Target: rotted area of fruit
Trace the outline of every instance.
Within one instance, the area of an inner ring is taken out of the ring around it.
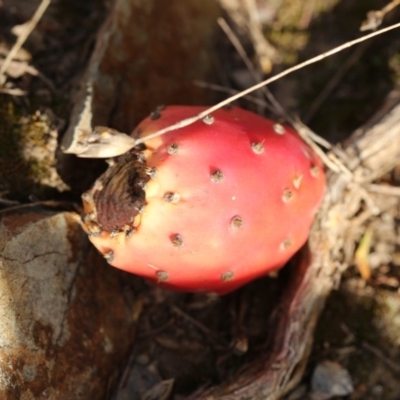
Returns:
[[[87,156],[106,157],[119,154],[109,161],[109,168],[82,197],[84,205],[83,223],[91,241],[111,265],[154,281],[168,288],[184,291],[227,293],[259,277],[281,268],[306,242],[314,216],[323,198],[326,183],[322,162],[293,129],[237,107],[220,109],[202,120],[159,136],[151,134],[182,120],[201,113],[206,107],[170,106],[158,109],[138,125],[131,136],[116,134],[110,136],[110,130],[102,129],[90,137]]]

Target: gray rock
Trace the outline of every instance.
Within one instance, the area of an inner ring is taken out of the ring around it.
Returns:
[[[312,399],[317,400],[325,400],[337,396],[347,396],[353,392],[353,387],[351,378],[347,370],[345,369],[338,363],[326,360],[317,365],[313,374],[311,383]]]
[[[133,325],[133,301],[126,289],[126,282],[130,277],[108,266],[89,244],[79,225],[77,215],[72,213],[49,214],[43,213],[5,215],[0,222],[0,396],[2,400],[55,398],[64,400],[99,399],[105,397],[108,381],[129,348],[131,332]]]

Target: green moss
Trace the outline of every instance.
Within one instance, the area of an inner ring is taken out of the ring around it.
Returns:
[[[309,2],[302,2],[295,0],[284,0],[279,8],[273,24],[267,28],[265,32],[266,36],[280,52],[283,64],[295,64],[298,60],[298,53],[304,49],[309,44],[310,36],[309,31],[310,23],[321,14],[330,11],[340,1],[338,0],[315,1],[310,8]]]
[[[298,52],[305,48],[308,43],[309,39],[309,35],[307,32],[288,30],[281,30],[273,30],[269,32],[269,38],[274,45],[279,48],[281,57],[284,64],[293,64],[297,62],[298,58]]]
[[[393,81],[397,86],[400,85],[400,53],[395,53],[389,60],[389,67],[392,72],[392,79]]]
[[[54,166],[54,159],[57,138],[56,132],[52,130],[52,122],[50,116],[44,113],[36,112],[31,115],[22,115],[21,111],[10,96],[0,96],[0,185],[1,191],[6,193],[8,198],[19,199],[25,199],[31,195],[42,197],[48,192],[48,188],[57,188],[61,190],[66,188],[56,174]]]
[[[21,156],[20,145],[21,141],[20,116],[14,104],[11,100],[9,96],[4,95],[0,97],[0,186],[2,191],[10,192],[14,193],[20,191],[27,175],[29,175],[29,165],[25,162]]]

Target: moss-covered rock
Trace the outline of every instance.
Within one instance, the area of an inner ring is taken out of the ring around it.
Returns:
[[[10,96],[5,95],[0,97],[0,189],[3,195],[12,199],[25,199],[30,196],[41,197],[53,190],[62,191],[68,189],[58,175],[55,168],[55,154],[57,146],[57,130],[54,126],[54,118],[50,112],[39,111],[24,115]]]

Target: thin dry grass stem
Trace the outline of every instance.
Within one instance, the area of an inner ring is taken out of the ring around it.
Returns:
[[[341,66],[327,83],[319,94],[314,100],[307,111],[304,117],[302,118],[306,124],[313,118],[315,114],[327,98],[343,78],[350,69],[360,58],[370,43],[366,42],[356,48],[350,56]]]
[[[237,37],[233,31],[223,18],[219,18],[217,21],[221,28],[227,36],[231,43],[234,47],[254,79],[255,83],[259,83],[262,81],[262,77],[255,68],[249,58],[239,39]],[[270,102],[274,108],[274,111],[279,114],[287,120],[292,123],[291,118],[280,104],[273,95],[271,91],[265,86],[259,88],[262,92]]]
[[[246,66],[248,71],[249,71],[253,78],[255,83],[261,82],[261,77],[254,67],[240,41],[233,31],[224,18],[217,18],[217,22],[239,55]],[[265,96],[269,90],[265,87],[260,89]]]
[[[341,164],[342,164],[335,156],[333,159],[326,154],[313,140],[311,140],[307,133],[304,132],[304,130],[299,130],[298,132],[301,137],[312,149],[321,159],[326,166],[331,170],[334,172],[338,173],[341,171]],[[347,169],[343,166],[342,170],[346,170]],[[352,175],[350,172],[349,179],[350,177],[351,179]]]
[[[0,93],[6,94],[14,96],[24,96],[28,93],[27,92],[17,88],[6,88],[0,87]]]
[[[239,93],[239,91],[234,89],[223,86],[217,84],[196,80],[192,82],[194,83],[193,84],[199,87],[225,93],[232,95]],[[244,101],[245,100],[256,105],[274,112],[276,111],[273,107],[264,100],[250,95],[248,95],[244,97]]]
[[[317,154],[328,168],[337,173],[342,173],[355,190],[362,194],[362,198],[368,207],[368,213],[371,215],[377,215],[380,211],[366,189],[358,182],[356,182],[354,175],[346,165],[347,161],[345,154],[340,147],[333,146],[327,141],[316,134],[298,120],[295,120],[289,116],[269,91],[265,92],[271,102],[276,108],[297,130],[302,138]],[[264,89],[266,85],[288,74],[306,66],[319,61],[342,50],[368,39],[392,29],[398,28],[400,24],[396,24],[389,27],[344,44],[287,70],[280,74],[261,82],[250,88],[237,94],[196,116],[180,122],[174,126],[178,128],[186,126],[203,118],[214,111],[227,104],[258,89]],[[249,70],[252,74],[255,80],[259,81],[261,78],[250,61],[240,42],[224,20],[220,19],[218,22],[240,55]],[[343,75],[354,63],[365,49],[364,47],[360,50],[355,52],[348,62],[345,69],[332,80],[330,86],[324,91],[324,97],[328,89],[332,90],[332,86],[336,85]],[[144,141],[150,138],[161,135],[176,128],[172,126],[143,138],[137,142]],[[318,145],[330,150],[327,155]]]
[[[275,48],[268,42],[263,32],[262,25],[259,20],[258,8],[255,0],[242,0],[242,3],[247,11],[248,17],[246,20],[247,27],[253,42],[254,48],[256,53],[258,57],[258,62],[264,74],[265,73],[270,73],[273,66],[273,62],[277,60],[277,52]]]
[[[224,18],[217,18],[217,22],[228,38],[233,46],[234,46],[237,52],[257,83],[262,79],[254,67],[247,54],[241,43],[233,31]],[[262,87],[261,90],[265,90]]]
[[[328,152],[327,156],[339,169],[345,176],[352,180],[354,180],[354,176],[350,169],[346,166],[344,162],[341,161],[333,151],[329,153]]]
[[[366,188],[359,183],[357,182],[351,182],[349,187],[353,188],[364,202],[370,211],[371,212],[371,216],[375,216],[380,214],[381,213],[381,209],[379,208],[369,192]]]
[[[390,26],[351,41],[347,42],[328,51],[303,62],[280,73],[257,84],[211,107],[195,116],[188,118],[170,126],[136,140],[136,145],[137,145],[151,139],[162,135],[168,132],[188,126],[202,119],[213,112],[231,103],[236,100],[245,96],[273,82],[298,70],[322,60],[337,53],[369,39],[400,27],[400,23],[397,23]]]
[[[294,119],[292,124],[296,130],[306,143],[317,153],[328,168],[337,173],[342,172],[348,180],[354,181],[354,176],[350,169],[346,165],[348,162],[348,158],[340,146],[334,146],[329,142],[314,132],[298,119]],[[320,146],[330,151],[327,154],[321,150],[319,146]]]
[[[323,162],[328,168],[337,173],[341,172],[350,180],[354,180],[353,173],[346,166],[346,157],[343,155],[345,154],[339,147],[336,149],[337,146],[334,146],[324,139],[315,133],[309,128],[300,121],[301,120],[295,119],[292,124],[296,130],[302,138],[319,156]],[[330,151],[326,154],[319,146],[323,147]]]
[[[360,28],[360,31],[373,30],[377,29],[381,24],[386,14],[393,10],[395,8],[400,5],[400,0],[392,0],[391,2],[381,9],[379,10],[373,10],[367,13],[367,18],[363,22]]]
[[[315,144],[316,143],[327,149],[332,149],[332,145],[327,141],[313,132],[310,129],[300,122],[291,117],[276,99],[268,88],[265,86],[261,88],[263,93],[274,107],[275,111],[279,113],[283,117],[297,129],[302,137],[313,149],[321,158],[325,164],[332,170],[336,172],[342,171],[350,178],[352,178],[352,174],[337,157],[332,156],[331,158],[327,157]],[[260,83],[262,79],[260,75],[254,67],[241,43],[235,34],[223,18],[219,18],[218,23],[233,45],[253,77],[256,83]]]
[[[341,143],[338,143],[333,146],[332,146],[330,150],[342,160],[344,164],[349,165],[350,165],[351,158],[349,156],[343,149]],[[313,140],[317,142],[318,143],[316,139],[315,138],[311,136]]]
[[[370,192],[387,196],[393,196],[400,197],[400,187],[391,186],[382,184],[370,184],[365,188]]]
[[[370,352],[386,365],[392,370],[397,373],[400,374],[400,366],[395,362],[387,355],[382,353],[382,351],[374,346],[367,342],[362,342],[362,347]]]
[[[19,36],[17,40],[8,54],[0,68],[0,86],[2,86],[6,79],[5,74],[10,64],[24,43],[31,33],[33,31],[51,2],[51,0],[43,0],[32,17],[28,22],[24,24],[24,28]]]
[[[293,125],[296,129],[297,130],[302,130],[306,131],[308,136],[316,143],[320,145],[322,147],[328,150],[332,150],[334,146],[329,142],[328,141],[312,131],[309,127],[304,124],[300,119],[296,118],[294,121]]]
[[[192,317],[176,306],[171,306],[171,309],[174,313],[183,318],[193,325],[198,329],[207,335],[210,339],[219,344],[225,347],[229,347],[229,344],[227,343],[207,327]]]
[[[245,50],[239,40],[235,34],[229,26],[224,19],[220,18],[218,22],[221,28],[222,28],[241,58],[252,75],[254,80],[256,84],[262,82],[262,78],[253,65],[248,56]],[[283,107],[277,100],[267,86],[264,86],[261,88],[262,92],[269,101],[273,107],[273,111],[277,113],[287,121],[292,124],[295,123],[293,119],[286,111]]]
[[[265,85],[261,89],[264,94],[275,108],[273,109],[277,112],[295,127],[299,132],[303,138],[323,160],[326,165],[335,172],[339,172],[340,169],[346,169],[343,165],[342,168],[337,168],[338,160],[330,160],[315,144],[316,142],[327,149],[331,149],[332,145],[328,142],[313,132],[306,126],[290,116],[276,99],[271,92]],[[242,60],[252,75],[256,83],[260,83],[262,79],[260,75],[256,70],[249,58],[245,50],[237,37],[230,27],[223,18],[219,18],[218,23],[240,56]]]

